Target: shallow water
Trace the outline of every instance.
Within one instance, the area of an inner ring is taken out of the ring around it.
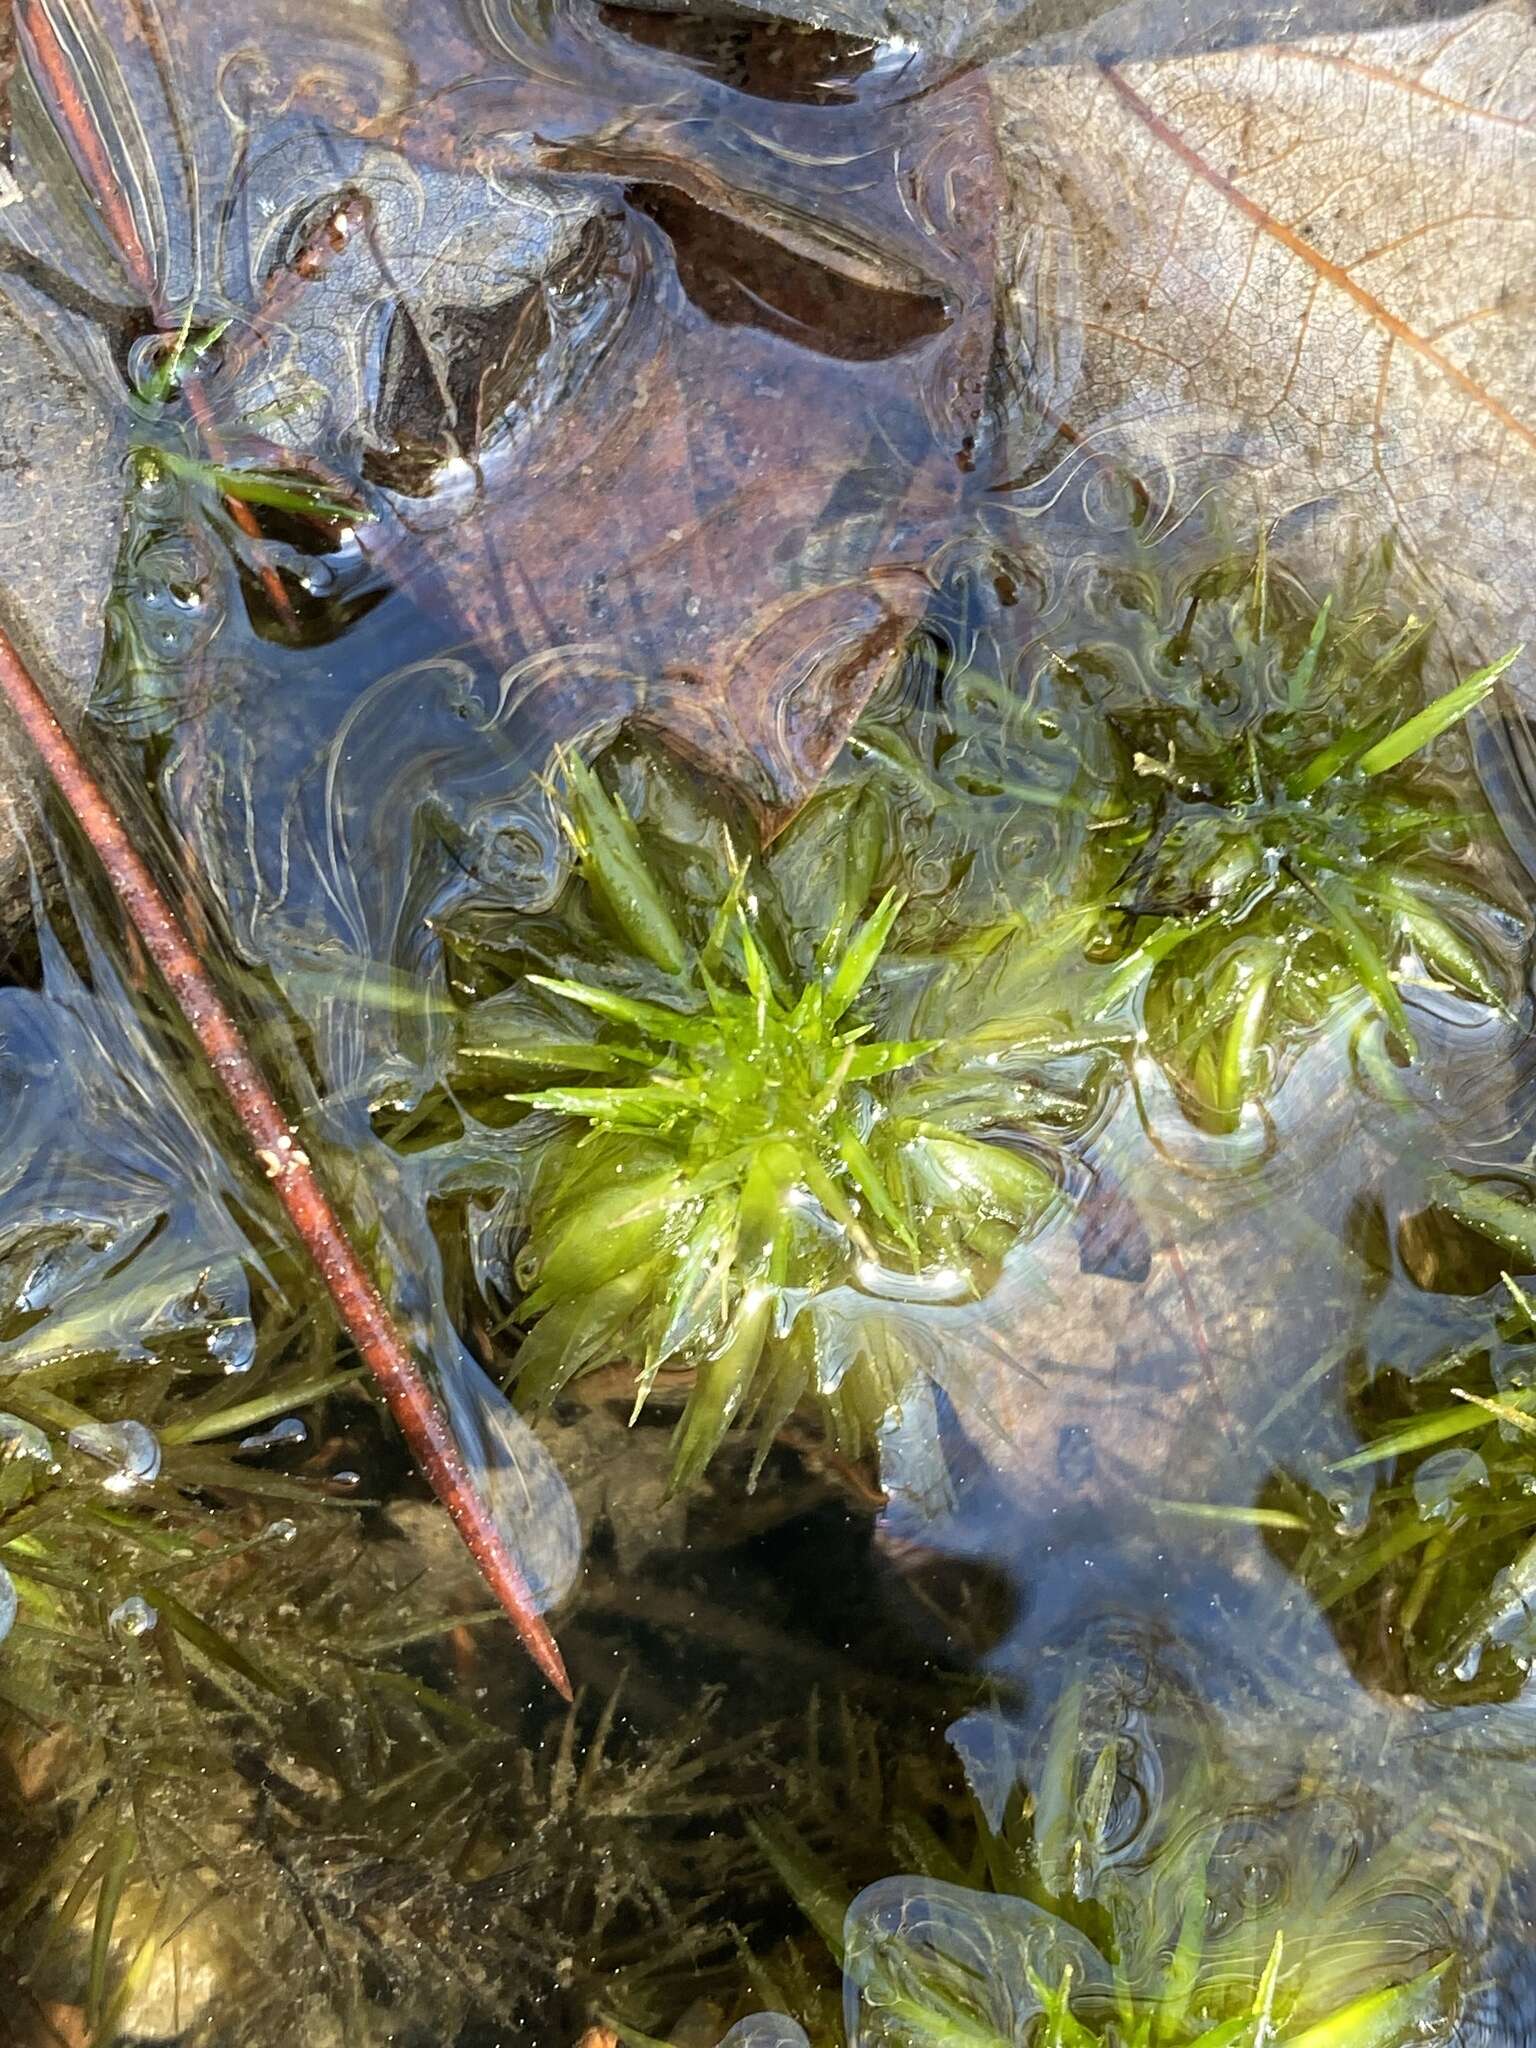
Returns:
[[[33,2044],[365,2042],[813,2046],[1523,2043],[1532,2033],[1532,1387],[1531,889],[1530,658],[1393,759],[1390,734],[1529,633],[1531,309],[1519,286],[1536,46],[1518,9],[1219,16],[830,15],[483,0],[309,11],[19,1],[0,309],[21,367],[0,389],[7,476],[0,596],[239,1018],[448,1414],[467,1465],[553,1627],[578,1694],[569,1714],[525,1659],[364,1378],[271,1190],[61,804],[14,777],[17,861],[0,1016],[0,2041]],[[571,1145],[610,1111],[526,1096],[650,1064],[707,1106]],[[685,1188],[628,1258],[584,1171],[643,1178],[663,1145]],[[824,988],[895,899],[891,923],[812,1058],[799,989]],[[670,1045],[570,987],[732,1020]],[[713,1441],[708,1386],[749,1353],[758,1412]],[[581,840],[631,820],[643,877],[606,889]],[[766,1250],[750,1268],[752,1190],[707,1179],[723,1159],[770,1161]],[[810,1097],[857,1132],[795,1167]],[[685,1336],[599,1305],[627,1273]],[[1177,949],[1128,980],[1137,945],[1189,925]],[[1296,779],[1358,723],[1335,778]]]

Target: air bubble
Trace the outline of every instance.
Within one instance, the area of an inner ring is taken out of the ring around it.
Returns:
[[[207,1348],[210,1356],[216,1360],[226,1374],[242,1374],[250,1370],[255,1363],[256,1347],[254,1327],[248,1317],[235,1317],[214,1326],[207,1336]]]
[[[142,1484],[151,1483],[158,1475],[161,1463],[160,1443],[152,1431],[140,1422],[130,1420],[114,1423],[92,1423],[81,1425],[69,1432],[68,1443],[77,1451],[112,1468],[102,1480],[104,1490],[116,1494],[128,1494]]]
[[[296,1417],[285,1417],[265,1430],[252,1434],[240,1440],[238,1448],[241,1453],[259,1453],[286,1446],[298,1446],[307,1442],[309,1432],[304,1422]]]
[[[286,1544],[293,1542],[298,1534],[297,1524],[290,1518],[280,1518],[268,1524],[262,1533],[266,1540]]]
[[[1459,1496],[1471,1487],[1487,1484],[1488,1469],[1480,1454],[1462,1449],[1452,1448],[1435,1454],[1423,1462],[1414,1475],[1413,1492],[1420,1516],[1426,1520],[1447,1518],[1455,1508]]]
[[[18,1599],[13,1579],[4,1567],[0,1565],[0,1642],[4,1641],[11,1631],[17,1617]]]
[[[0,1411],[0,1463],[25,1460],[41,1463],[53,1470],[57,1468],[49,1438],[39,1426],[10,1412]]]
[[[147,1634],[155,1628],[159,1619],[157,1610],[140,1595],[132,1595],[114,1607],[108,1617],[108,1623],[113,1633],[125,1639],[136,1639]]]

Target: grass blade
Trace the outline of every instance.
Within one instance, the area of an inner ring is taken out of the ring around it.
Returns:
[[[1470,713],[1492,689],[1495,683],[1524,650],[1518,645],[1430,703],[1358,757],[1358,769],[1369,777],[1393,768],[1434,740]]]

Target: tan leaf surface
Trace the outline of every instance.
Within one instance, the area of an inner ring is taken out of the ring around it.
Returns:
[[[548,351],[486,435],[455,438],[464,488],[396,498],[397,524],[378,536],[391,573],[457,612],[476,643],[509,667],[557,651],[550,676],[630,675],[649,715],[716,768],[736,776],[770,813],[795,805],[832,759],[871,684],[928,601],[923,565],[953,533],[975,476],[993,337],[994,240],[1001,190],[986,90],[966,77],[908,101],[836,112],[743,100],[613,37],[616,83],[594,68],[601,90],[491,75],[459,112],[451,152],[464,167],[547,180],[549,194],[603,194],[604,229],[588,241],[587,287],[603,308],[574,359]],[[432,104],[391,133],[414,156],[437,162],[447,145]],[[533,130],[564,134],[560,145],[527,145]]]
[[[1022,350],[1059,366],[1039,396],[1082,442],[1129,465],[1162,498],[1186,507],[1205,490],[1222,493],[1233,514],[1277,522],[1279,539],[1332,566],[1342,551],[1392,530],[1455,626],[1459,653],[1490,652],[1530,633],[1536,509],[1536,35],[1527,8],[1497,4],[1458,21],[1143,64],[1005,70],[994,75],[1006,158],[1016,173],[1015,276],[1050,269],[1054,292],[1014,298]]]

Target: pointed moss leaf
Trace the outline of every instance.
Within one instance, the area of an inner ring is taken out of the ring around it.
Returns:
[[[905,1154],[929,1198],[954,1207],[969,1208],[979,1202],[994,1213],[1021,1219],[1035,1214],[1055,1193],[1055,1182],[1037,1163],[1005,1146],[927,1128],[907,1146]]]
[[[750,927],[744,920],[740,924],[738,936],[747,986],[754,999],[760,1006],[768,1004],[774,997],[773,981],[762,953],[752,935]]]
[[[1144,983],[1152,971],[1180,947],[1201,934],[1214,921],[1211,917],[1190,921],[1170,920],[1164,923],[1114,966],[1104,983],[1094,1006],[1096,1016],[1101,1016],[1115,1008]]]
[[[729,1277],[738,1234],[738,1215],[736,1199],[726,1194],[710,1200],[679,1253],[668,1292],[659,1305],[665,1318],[648,1350],[646,1365],[638,1384],[631,1420],[638,1416],[658,1370],[687,1347],[716,1340],[729,1303]]]
[[[918,1244],[908,1220],[901,1210],[868,1148],[851,1123],[844,1119],[839,1122],[837,1144],[840,1157],[854,1183],[879,1219],[887,1225],[916,1258],[920,1256]]]
[[[1248,984],[1231,1018],[1224,1040],[1218,1074],[1216,1106],[1226,1112],[1235,1114],[1249,1093],[1263,1039],[1265,1019],[1273,984],[1283,962],[1279,947],[1258,948],[1249,966]]]
[[[1353,969],[1407,1058],[1416,1054],[1416,1042],[1401,998],[1387,963],[1367,929],[1358,904],[1346,886],[1340,881],[1326,881],[1314,884],[1314,893],[1326,910]]]
[[[670,1492],[685,1490],[701,1478],[732,1421],[750,1397],[762,1358],[774,1309],[775,1291],[759,1281],[745,1289],[721,1344],[700,1364],[695,1388],[676,1432]]]
[[[558,1087],[514,1095],[512,1099],[528,1106],[617,1129],[646,1130],[664,1129],[685,1111],[697,1091],[685,1083],[658,1081],[648,1085],[608,1088],[589,1086]]]
[[[308,518],[351,525],[372,524],[377,515],[358,499],[339,495],[318,483],[299,476],[285,476],[221,465],[209,465],[208,478],[223,495]]]
[[[216,1629],[169,1592],[163,1585],[156,1584],[148,1595],[162,1620],[170,1623],[177,1634],[196,1650],[207,1663],[233,1673],[266,1692],[282,1698],[288,1690],[286,1685],[227,1635]]]
[[[597,1287],[561,1300],[541,1315],[519,1349],[516,1368],[518,1400],[535,1410],[549,1403],[570,1381],[607,1357],[636,1317],[656,1276],[658,1261],[642,1261]]]
[[[695,1045],[709,1042],[714,1033],[710,1018],[581,982],[531,974],[525,977],[531,984],[573,1002],[616,1023],[627,1024],[644,1035],[664,1043]]]
[[[1472,1433],[1486,1426],[1480,1413],[1472,1405],[1459,1405],[1424,1413],[1374,1439],[1368,1446],[1330,1464],[1329,1471],[1350,1472],[1441,1444]],[[1510,1400],[1536,1399],[1535,1394],[1529,1396],[1511,1396]]]
[[[846,1062],[845,1078],[856,1081],[872,1079],[915,1063],[939,1049],[944,1042],[935,1038],[906,1041],[884,1041],[854,1048]]]
[[[851,1894],[832,1869],[819,1859],[791,1825],[767,1816],[749,1817],[747,1825],[753,1839],[802,1915],[816,1930],[835,1961],[842,1963],[844,1926],[851,1901]]]
[[[903,892],[889,890],[876,910],[855,935],[826,986],[826,1015],[831,1022],[838,1020],[860,992],[879,960],[905,901]]]
[[[1482,1234],[1507,1254],[1536,1266],[1536,1204],[1529,1204],[1484,1183],[1473,1182],[1456,1175],[1444,1175],[1435,1184],[1433,1193],[1438,1204],[1471,1228]]]
[[[1480,954],[1423,896],[1413,881],[1386,876],[1365,881],[1365,892],[1388,908],[1426,963],[1467,994],[1491,1008],[1502,1008],[1501,998],[1489,979]]]
[[[157,450],[155,459],[176,476],[207,484],[226,497],[323,521],[359,525],[370,524],[377,516],[357,498],[343,497],[317,481],[301,474],[283,473],[198,460],[165,450]]]
[[[1286,786],[1289,794],[1298,799],[1312,797],[1336,776],[1357,760],[1369,743],[1369,731],[1351,731],[1342,734],[1324,748],[1303,768],[1287,778]]]
[[[1434,700],[1361,755],[1357,763],[1360,773],[1370,777],[1395,767],[1459,722],[1489,694],[1498,679],[1524,651],[1519,645]]]
[[[554,1301],[589,1291],[630,1268],[657,1246],[658,1236],[678,1200],[683,1185],[677,1172],[662,1172],[631,1181],[621,1181],[583,1204],[539,1262],[536,1285],[522,1305],[524,1318],[539,1314]]]
[[[633,825],[580,756],[572,753],[565,763],[571,822],[584,876],[623,935],[641,955],[666,972],[679,973],[686,962],[687,948],[667,898],[644,859]]]
[[[1281,2034],[1278,2048],[1404,2048],[1425,2038],[1444,2014],[1445,2000],[1443,1981],[1449,1968],[1449,1959],[1400,1986],[1360,1996],[1326,2018],[1295,2032]]]
[[[1319,610],[1310,635],[1308,645],[1291,676],[1287,686],[1287,699],[1292,710],[1299,710],[1305,705],[1326,634],[1333,599],[1331,593]]]
[[[628,1048],[601,1046],[579,1040],[534,1042],[496,1041],[487,1038],[459,1045],[458,1058],[501,1064],[524,1073],[611,1075],[629,1071],[644,1056]]]
[[[86,2010],[94,2021],[99,2021],[105,2010],[107,1977],[110,1962],[113,1934],[127,1881],[138,1847],[136,1831],[130,1823],[123,1822],[114,1831],[107,1845],[97,1897],[91,1941]]]
[[[1501,1272],[1501,1280],[1531,1333],[1536,1335],[1536,1302],[1515,1278],[1507,1272]]]
[[[1502,1423],[1522,1434],[1536,1436],[1536,1418],[1509,1400],[1498,1400],[1459,1388],[1452,1388],[1453,1393],[1461,1400],[1496,1418]]]

